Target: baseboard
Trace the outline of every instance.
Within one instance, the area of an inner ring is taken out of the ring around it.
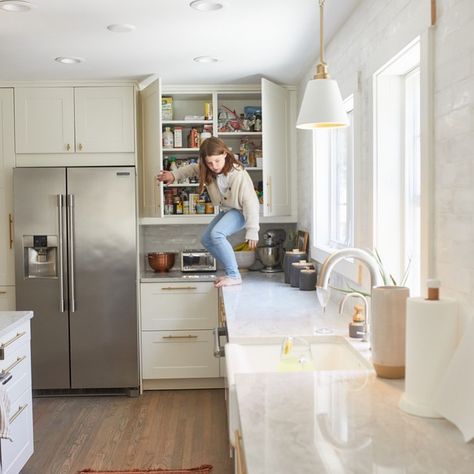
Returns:
[[[149,390],[164,390],[197,389],[205,389],[224,388],[224,378],[196,378],[194,379],[147,379],[142,381],[142,387],[144,391]]]

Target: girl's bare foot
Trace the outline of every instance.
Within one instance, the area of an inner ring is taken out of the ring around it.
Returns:
[[[242,282],[241,278],[231,278],[226,276],[216,282],[214,286],[217,288],[221,287],[226,286],[240,285]]]
[[[216,283],[228,277],[224,276],[226,275],[222,275],[217,277],[216,277],[214,282]]]

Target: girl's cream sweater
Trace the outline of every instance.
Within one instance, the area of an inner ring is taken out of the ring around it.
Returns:
[[[248,173],[240,167],[236,166],[233,172],[229,173],[229,184],[228,191],[223,195],[220,193],[215,178],[207,185],[208,194],[213,204],[218,206],[233,208],[242,211],[245,220],[246,240],[258,240],[259,222],[259,204],[252,181]],[[194,163],[180,168],[172,172],[176,181],[199,175],[199,164]]]

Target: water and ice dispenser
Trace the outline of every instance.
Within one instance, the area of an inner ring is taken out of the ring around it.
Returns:
[[[55,235],[23,235],[24,265],[24,274],[25,278],[58,278],[58,237]]]

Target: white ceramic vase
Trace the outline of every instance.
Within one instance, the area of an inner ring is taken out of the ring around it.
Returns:
[[[406,316],[406,302],[409,295],[409,288],[397,286],[379,286],[372,289],[371,308],[371,333],[372,361],[376,372],[379,377],[393,379],[405,378],[405,338]]]

